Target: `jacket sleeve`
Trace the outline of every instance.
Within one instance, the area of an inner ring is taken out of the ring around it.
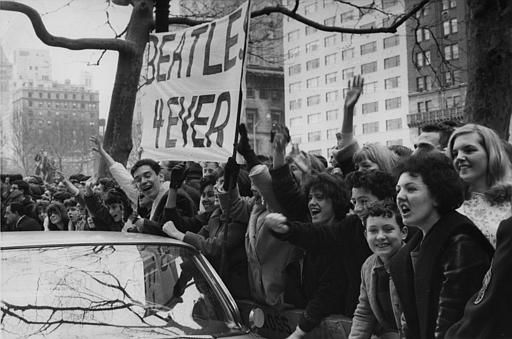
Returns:
[[[364,276],[371,273],[367,272],[367,268],[368,262],[366,262],[361,271],[361,281],[360,290],[359,301],[353,316],[349,339],[369,339],[374,331],[377,323],[376,317],[371,308],[368,296],[366,282],[368,278]]]
[[[253,203],[253,199],[248,199],[240,196],[238,185],[235,185],[234,189],[227,192],[220,192],[218,198],[219,196],[219,201],[222,211],[227,211],[229,208],[231,219],[236,221],[243,222],[247,223],[248,222]],[[231,207],[228,206],[231,205]]]
[[[115,179],[119,186],[125,193],[133,205],[137,206],[138,202],[139,193],[137,189],[133,184],[133,178],[130,172],[120,163],[117,162],[111,165],[109,169],[114,179]]]
[[[296,221],[306,221],[310,218],[307,207],[307,198],[291,172],[288,165],[286,165],[270,171],[272,179],[272,185],[275,196],[282,209],[281,213],[283,213],[289,220]]]
[[[442,282],[438,304],[438,312],[436,321],[434,337],[439,339],[444,338],[448,328],[462,317],[465,304],[474,293],[480,288],[481,282],[490,264],[490,258],[487,252],[473,238],[466,234],[458,234],[452,238],[441,258],[442,266]]]
[[[171,221],[175,224],[176,228],[182,232],[186,232],[188,231],[196,233],[205,225],[208,223],[208,217],[209,213],[203,213],[190,217],[183,216],[178,212],[177,208],[164,208],[164,220]]]
[[[272,184],[272,178],[269,170],[267,166],[259,164],[251,168],[249,175],[251,181],[258,190],[266,203],[269,211],[274,212],[281,212],[282,208],[279,203],[273,189]]]
[[[335,312],[337,302],[338,298],[334,297],[337,293],[339,287],[338,282],[341,278],[341,267],[337,262],[333,261],[331,263],[319,278],[319,285],[307,304],[299,320],[298,326],[305,332],[309,332],[319,325],[323,318]]]
[[[222,247],[224,232],[219,232],[214,236],[210,237],[209,226],[207,225],[202,228],[199,233],[186,232],[183,241],[192,245],[208,256],[215,257],[220,256],[222,249]],[[234,222],[228,225],[229,229],[226,249],[229,251],[235,247],[243,244],[245,239],[246,225]]]

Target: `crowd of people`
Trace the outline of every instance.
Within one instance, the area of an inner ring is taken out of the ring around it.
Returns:
[[[235,298],[252,300],[278,309],[299,308],[303,311],[297,326],[288,338],[302,338],[330,314],[341,314],[353,318],[350,338],[487,338],[512,338],[512,243],[512,179],[511,146],[488,127],[469,123],[461,126],[448,122],[423,127],[414,149],[401,146],[388,147],[375,143],[360,146],[352,132],[354,107],[362,91],[364,80],[355,76],[346,94],[343,125],[329,160],[294,148],[291,153],[286,152],[290,137],[286,126],[274,126],[271,135],[272,155],[257,155],[251,147],[245,126],[240,124],[237,151],[246,161],[240,166],[232,157],[224,164],[140,159],[129,170],[113,159],[102,147],[101,140],[91,136],[93,148],[107,164],[111,176],[98,179],[79,174],[67,178],[57,171],[55,182],[48,183],[36,177],[2,177],[2,231],[122,231],[154,234],[181,240],[194,246],[207,256]]]

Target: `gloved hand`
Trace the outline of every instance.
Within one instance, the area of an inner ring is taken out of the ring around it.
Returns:
[[[235,159],[233,157],[229,157],[228,161],[225,166],[224,169],[224,179],[223,188],[226,192],[230,190],[228,189],[234,188],[237,182],[238,177],[240,170],[240,165],[237,164]]]
[[[247,164],[248,171],[249,170],[256,165],[262,163],[258,159],[256,155],[249,142],[247,131],[245,124],[240,124],[238,129],[240,137],[239,142],[237,146],[237,150],[244,158]]]
[[[180,188],[185,178],[186,174],[186,163],[184,162],[173,167],[171,171],[170,187],[177,190],[179,188]]]

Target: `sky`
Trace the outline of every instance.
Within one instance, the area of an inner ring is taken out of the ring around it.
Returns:
[[[19,48],[48,49],[52,60],[52,76],[54,81],[63,82],[68,79],[74,84],[80,84],[80,73],[85,70],[91,73],[93,77],[92,88],[100,92],[100,118],[106,118],[110,103],[110,98],[114,82],[117,62],[117,52],[107,51],[100,62],[99,66],[88,65],[97,63],[102,51],[96,50],[89,50],[73,51],[62,48],[48,46],[41,42],[35,34],[29,19],[23,13],[0,11],[0,42],[8,59],[13,62],[13,51]],[[123,7],[114,5],[109,6],[105,0],[22,0],[18,2],[31,6],[40,13],[48,31],[53,35],[71,38],[114,38],[115,34],[107,23],[107,11],[108,11],[111,23],[116,32],[123,31],[129,20],[132,6]]]

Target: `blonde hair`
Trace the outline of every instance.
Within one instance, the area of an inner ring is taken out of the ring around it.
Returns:
[[[386,147],[378,143],[370,143],[365,145],[353,155],[353,159],[354,165],[364,160],[369,160],[377,164],[380,170],[387,173],[392,174],[399,161],[399,156],[395,153]]]
[[[501,139],[494,130],[491,129],[482,125],[470,123],[455,129],[448,142],[447,155],[453,163],[454,160],[453,151],[454,142],[458,136],[475,133],[480,137],[480,145],[486,150],[488,165],[486,177],[486,181],[489,188],[508,186],[512,184],[512,165]]]

